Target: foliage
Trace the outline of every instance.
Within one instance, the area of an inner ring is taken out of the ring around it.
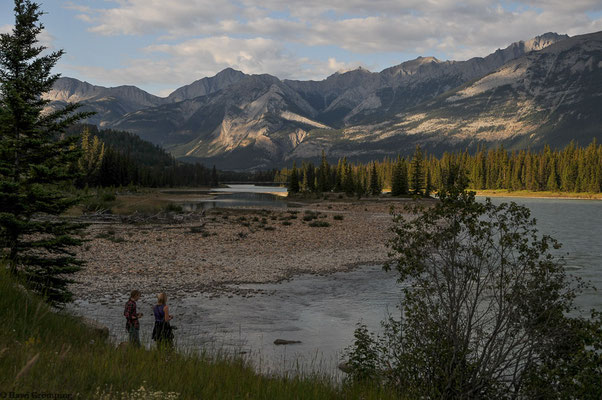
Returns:
[[[595,139],[586,147],[580,147],[573,143],[560,150],[552,150],[548,145],[538,152],[527,150],[509,152],[502,147],[495,149],[479,149],[472,155],[467,152],[445,153],[439,158],[422,154],[421,166],[419,170],[415,168],[418,163],[417,153],[412,159],[400,157],[362,164],[349,162],[347,158],[339,159],[336,168],[331,168],[323,158],[321,171],[329,171],[328,182],[334,182],[327,191],[333,190],[351,195],[364,195],[369,187],[371,173],[375,164],[381,188],[390,188],[393,196],[406,195],[410,185],[412,190],[417,185],[424,189],[445,191],[458,183],[463,187],[478,190],[544,191],[572,193],[602,193],[602,146]],[[320,193],[319,185],[309,185],[318,169],[310,163],[304,163],[303,173],[309,177],[307,185],[302,185],[300,191]],[[285,183],[291,170],[285,168],[275,174],[277,182]]]
[[[349,379],[353,381],[379,381],[378,371],[384,369],[380,364],[381,360],[379,356],[379,344],[373,333],[369,331],[366,325],[362,323],[358,323],[354,333],[354,340],[351,346],[347,350],[349,356],[348,361]]]
[[[373,163],[370,175],[370,194],[375,196],[380,194],[382,190],[380,185],[378,171],[377,173],[376,165],[377,164]]]
[[[391,192],[392,196],[399,196],[408,194],[408,175],[406,161],[399,156],[397,160],[394,167],[391,186]]]
[[[49,302],[60,303],[69,300],[71,295],[67,289],[68,280],[65,276],[80,269],[81,261],[75,258],[72,248],[82,243],[80,239],[71,236],[83,226],[70,223],[56,217],[80,200],[68,194],[65,188],[73,180],[72,167],[78,163],[79,154],[74,145],[77,138],[61,139],[61,135],[70,124],[89,115],[85,113],[74,113],[78,105],[71,104],[62,109],[46,113],[41,112],[48,102],[40,96],[50,90],[59,75],[52,75],[51,70],[64,52],[58,51],[41,56],[46,47],[38,45],[37,37],[44,29],[38,18],[42,15],[39,5],[28,0],[15,0],[15,25],[11,33],[0,34],[0,241],[1,257],[8,259],[10,271],[14,274],[23,276],[28,287],[47,296]]]
[[[476,202],[474,195],[456,187],[440,195],[441,201],[427,210],[418,205],[408,207],[413,216],[410,220],[403,214],[394,215],[394,237],[390,243],[392,261],[384,268],[397,270],[402,288],[401,318],[383,321],[384,333],[369,348],[377,358],[361,367],[375,369],[369,373],[408,395],[425,398],[561,398],[571,392],[567,398],[599,398],[602,389],[597,385],[602,369],[600,350],[602,346],[602,319],[595,315],[590,319],[566,316],[576,311],[572,301],[584,284],[568,278],[561,259],[556,259],[552,252],[561,246],[552,237],[539,234],[527,208],[512,203],[495,206],[488,199],[483,203]],[[356,346],[350,350],[352,358],[367,350]]]
[[[288,193],[290,194],[294,194],[299,192],[299,179],[296,164],[293,164],[293,168],[291,173],[290,175],[290,179],[288,187]]]
[[[80,178],[79,176],[81,186],[87,184],[91,186],[96,186],[99,181],[99,175],[105,151],[105,144],[100,141],[96,135],[91,139],[89,129],[84,129],[81,138],[81,147],[82,153],[77,165],[79,170]]]
[[[313,221],[309,223],[308,226],[313,227],[329,227],[330,225],[330,223],[326,221]]]
[[[266,172],[250,174],[228,173],[207,168],[199,163],[194,164],[177,161],[163,149],[143,140],[136,135],[128,132],[111,130],[99,130],[95,125],[73,125],[67,130],[67,134],[73,136],[82,136],[79,147],[82,155],[79,161],[81,175],[76,182],[79,187],[113,187],[134,185],[150,187],[205,186],[218,185],[221,179],[244,181],[250,179],[254,181],[262,180],[271,182],[274,177],[274,172]]]
[[[414,195],[419,195],[419,196],[423,194],[422,189],[424,188],[425,178],[424,174],[423,155],[419,145],[417,145],[413,156],[411,162],[411,187]]]

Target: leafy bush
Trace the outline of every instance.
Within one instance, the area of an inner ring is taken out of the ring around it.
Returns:
[[[343,220],[344,218],[344,216],[342,215],[334,215],[333,218],[335,220]]]
[[[549,236],[539,234],[527,208],[513,203],[496,206],[488,199],[483,203],[476,202],[473,192],[454,191],[440,194],[441,201],[433,207],[409,206],[403,214],[394,214],[393,238],[389,243],[392,259],[384,269],[398,271],[403,295],[401,318],[383,321],[383,335],[374,339],[361,325],[356,331],[356,340],[349,353],[358,370],[357,377],[374,376],[412,398],[601,398],[602,386],[598,385],[602,360],[602,317],[595,312],[590,319],[566,316],[576,309],[572,301],[584,284],[567,278],[562,261],[550,252],[561,245]]]
[[[311,227],[329,227],[330,225],[330,223],[326,221],[314,221],[308,224]]]

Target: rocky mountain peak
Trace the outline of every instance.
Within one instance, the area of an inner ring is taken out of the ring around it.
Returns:
[[[559,41],[570,38],[567,34],[561,35],[553,32],[549,32],[542,35],[537,36],[523,43],[526,52],[533,51],[538,51],[551,45]]]
[[[247,75],[240,71],[230,68],[226,68],[212,77],[206,77],[198,80],[188,85],[178,88],[167,97],[167,101],[171,103],[207,95],[223,89],[241,80]]]

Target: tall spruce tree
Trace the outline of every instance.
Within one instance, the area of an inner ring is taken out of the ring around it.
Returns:
[[[407,169],[404,160],[399,157],[398,158],[393,170],[391,195],[395,196],[399,196],[408,194],[408,190]]]
[[[62,49],[43,56],[44,46],[39,45],[37,38],[44,28],[39,19],[42,14],[39,5],[28,0],[15,0],[15,24],[11,33],[0,34],[0,257],[6,259],[11,273],[20,276],[27,287],[46,296],[49,302],[59,304],[67,301],[72,297],[66,285],[72,281],[67,277],[81,268],[82,262],[75,257],[74,247],[81,244],[81,240],[75,236],[84,226],[56,218],[79,200],[66,193],[65,186],[75,177],[70,173],[78,161],[80,153],[76,144],[77,136],[62,140],[61,135],[68,126],[89,114],[74,112],[78,105],[69,105],[62,109],[46,113],[41,113],[48,101],[42,99],[42,94],[49,91],[59,75],[51,75],[51,70],[63,54]]]
[[[381,193],[381,189],[379,181],[379,178],[375,162],[372,163],[372,168],[370,174],[370,194],[373,195],[378,195]]]
[[[328,163],[326,157],[325,152],[326,151],[322,150],[321,162],[318,170],[317,179],[318,183],[317,188],[318,192],[326,192],[331,190],[330,177],[330,167]]]
[[[219,180],[217,170],[215,165],[214,164],[212,169],[211,176],[211,187],[218,187],[219,185]]]
[[[411,162],[411,184],[414,195],[421,195],[423,194],[422,190],[424,186],[424,182],[425,178],[424,173],[423,159],[423,155],[421,149],[419,145],[417,145]]]
[[[293,167],[291,171],[289,181],[288,192],[289,194],[293,194],[298,193],[300,189],[299,176],[298,171],[296,167],[296,163],[294,161],[293,166]]]

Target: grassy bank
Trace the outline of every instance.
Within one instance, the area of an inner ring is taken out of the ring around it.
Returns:
[[[21,289],[8,274],[4,267],[0,267],[0,367],[0,392],[17,394],[46,393],[71,395],[70,398],[135,399],[171,398],[186,399],[239,399],[327,399],[350,398],[377,399],[396,398],[392,394],[383,392],[374,387],[358,385],[336,385],[327,377],[315,376],[285,377],[270,377],[259,375],[241,359],[226,357],[215,358],[200,354],[182,354],[171,352],[130,348],[116,349],[113,344],[75,317],[51,310],[44,302]]]
[[[478,196],[499,197],[510,197],[533,198],[547,198],[570,199],[585,199],[602,200],[602,193],[569,192],[534,191],[513,191],[502,189],[498,190],[477,190],[476,192]]]
[[[212,196],[201,192],[210,190],[210,187],[191,188],[189,194],[186,189],[178,190],[178,193],[169,193],[170,189],[166,188],[161,189],[133,187],[121,190],[110,188],[95,188],[87,190],[78,190],[77,194],[82,197],[82,203],[70,209],[66,214],[72,216],[77,216],[83,213],[106,212],[122,215],[129,215],[134,213],[151,214],[155,214],[162,211],[175,211],[169,207],[174,206],[174,201],[195,201],[201,198],[211,198]]]

